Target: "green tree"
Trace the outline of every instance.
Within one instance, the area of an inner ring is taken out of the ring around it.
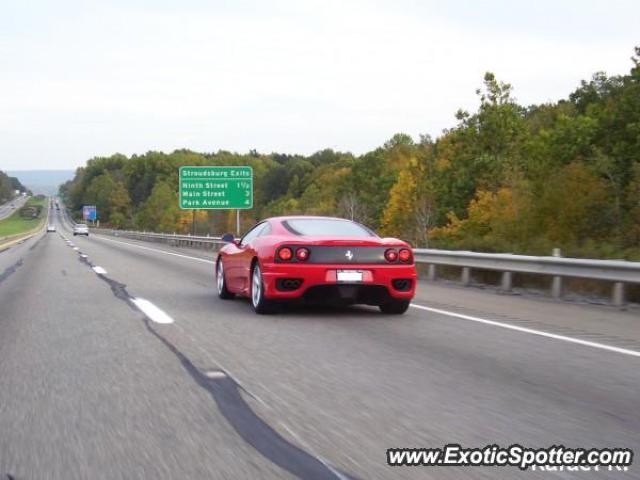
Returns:
[[[634,250],[640,255],[640,160],[634,163],[632,170],[632,178],[626,190],[625,207],[627,214],[624,223],[625,229],[624,242],[624,246]]]
[[[127,191],[123,183],[114,179],[111,173],[106,172],[93,178],[89,185],[83,198],[85,205],[95,205],[97,209],[99,219],[106,223],[110,223],[117,227],[123,226],[127,221],[130,211],[130,199]]]
[[[141,206],[135,218],[135,222],[138,227],[147,230],[162,232],[173,232],[180,229],[181,211],[178,204],[178,198],[177,193],[171,186],[164,182],[159,182],[154,186],[150,196]]]
[[[549,179],[539,201],[538,212],[542,226],[548,238],[560,246],[565,245],[572,247],[581,244],[589,238],[599,240],[606,236],[608,229],[607,214],[607,183],[582,163],[577,162],[566,166]]]

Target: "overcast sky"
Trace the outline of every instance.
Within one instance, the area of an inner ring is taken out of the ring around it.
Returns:
[[[640,1],[499,1],[463,0],[457,1],[395,0],[383,1],[137,0],[81,1],[75,0],[0,0],[0,169],[76,168],[92,156],[188,148],[200,151],[230,150],[245,152],[253,148],[261,152],[311,153],[325,147],[361,153],[380,145],[396,132],[437,134],[455,124],[454,113],[459,108],[476,109],[475,91],[487,69],[514,85],[516,98],[524,105],[561,99],[596,71],[618,74],[629,72],[634,45],[640,44]]]

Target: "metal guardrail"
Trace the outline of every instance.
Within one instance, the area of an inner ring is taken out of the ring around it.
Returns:
[[[472,269],[502,272],[501,289],[505,291],[511,291],[514,273],[552,276],[551,292],[553,297],[560,298],[562,294],[562,279],[568,277],[588,279],[612,282],[612,304],[622,307],[625,303],[625,284],[640,284],[640,262],[613,260],[580,259],[555,256],[535,256],[483,253],[464,251],[454,251],[430,249],[413,249],[416,263],[428,265],[428,279],[436,280],[438,266],[461,267],[461,282],[465,285],[470,284]],[[164,243],[176,246],[184,246],[212,250],[224,244],[219,237],[201,236],[103,229],[99,229],[101,233],[146,241]]]
[[[535,256],[483,253],[464,251],[452,251],[429,249],[414,249],[414,255],[417,263],[424,263],[428,265],[428,279],[435,280],[438,265],[461,267],[461,282],[465,285],[471,284],[471,269],[497,271],[502,272],[501,287],[502,291],[509,291],[512,287],[514,273],[546,275],[552,277],[551,293],[554,298],[561,298],[563,289],[562,280],[567,277],[612,282],[611,303],[617,306],[623,306],[625,302],[625,285],[630,283],[635,284],[640,284],[640,262],[634,262],[619,260],[605,260],[569,258],[557,256]]]
[[[174,246],[189,247],[212,250],[225,244],[220,237],[183,235],[179,234],[165,234],[150,232],[129,231],[123,230],[101,229],[92,228],[92,229],[109,235],[141,240],[168,244]]]

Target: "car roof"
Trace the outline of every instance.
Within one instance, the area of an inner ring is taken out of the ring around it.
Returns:
[[[365,226],[355,221],[348,219],[337,217],[306,215],[288,215],[286,216],[280,216],[267,218],[261,221],[260,223],[268,222],[275,228],[273,232],[277,235],[297,236],[288,229],[283,222],[290,220],[323,220],[342,221],[357,224],[370,231],[374,236],[378,236],[376,234]]]
[[[283,216],[271,217],[264,220],[267,221],[272,221],[281,222],[289,220],[314,220],[320,219],[329,220],[348,221],[346,222],[358,223],[351,220],[343,218],[337,217],[324,216],[302,215],[289,215],[287,216]]]

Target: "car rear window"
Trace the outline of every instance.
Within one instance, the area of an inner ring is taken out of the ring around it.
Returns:
[[[85,224],[77,224],[76,227],[81,228],[87,228],[87,225]]]
[[[317,218],[319,219],[292,219],[284,221],[283,224],[288,230],[297,235],[310,236],[324,236],[329,237],[333,236],[344,237],[373,237],[375,234],[362,225],[346,220]]]

